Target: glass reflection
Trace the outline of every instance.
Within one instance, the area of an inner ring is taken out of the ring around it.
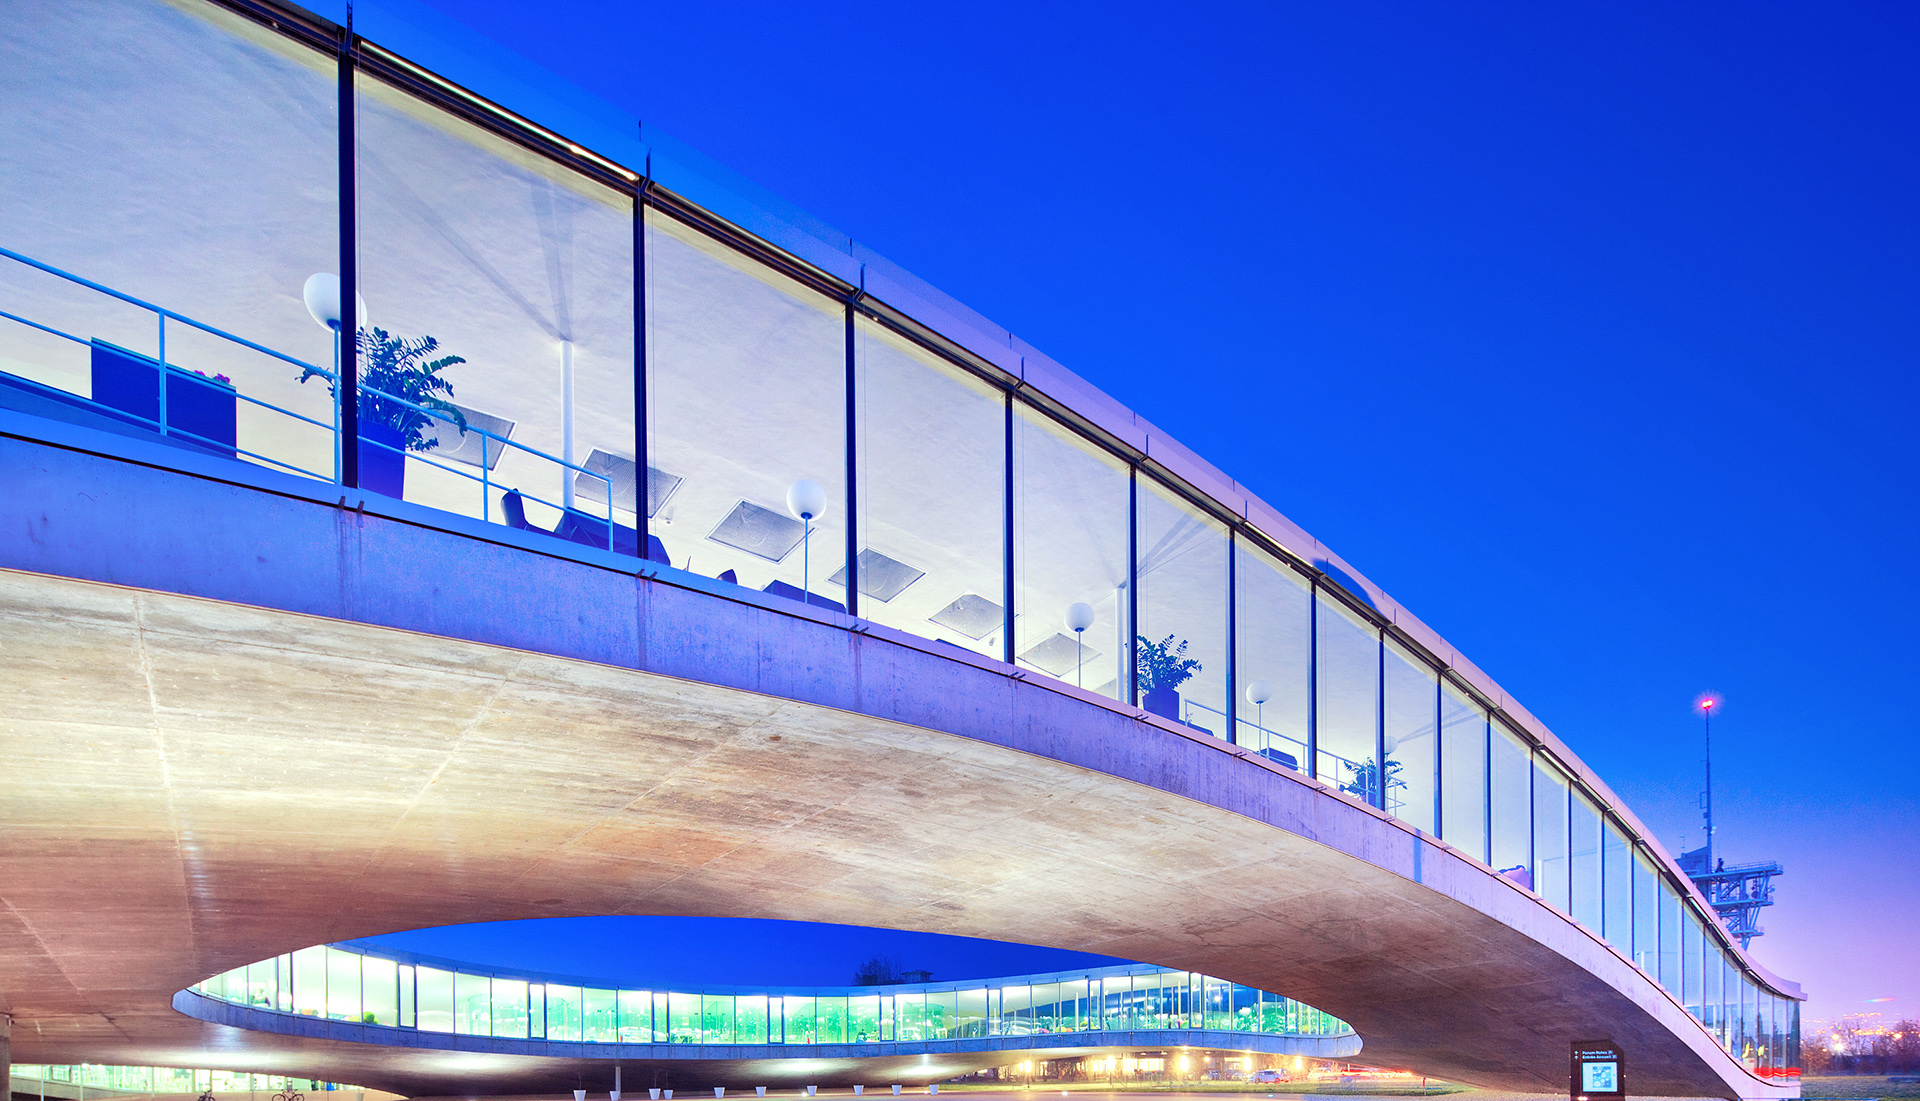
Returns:
[[[1397,643],[1390,641],[1385,644],[1383,690],[1386,811],[1427,833],[1435,833],[1435,810],[1438,760],[1437,677],[1432,668]]]
[[[1381,652],[1378,631],[1343,604],[1323,593],[1318,594],[1315,619],[1317,684],[1315,690],[1315,777],[1371,804],[1381,806],[1381,786],[1376,753]]]
[[[1179,499],[1151,479],[1142,478],[1137,485],[1139,624],[1136,640],[1136,687],[1140,706],[1150,712],[1221,737],[1226,737],[1227,567],[1228,543],[1225,527]]]

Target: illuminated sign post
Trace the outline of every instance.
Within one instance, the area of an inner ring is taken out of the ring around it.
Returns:
[[[1624,1055],[1620,1048],[1610,1040],[1574,1042],[1571,1046],[1571,1066],[1569,1094],[1572,1101],[1624,1101],[1626,1092],[1624,1078]]]

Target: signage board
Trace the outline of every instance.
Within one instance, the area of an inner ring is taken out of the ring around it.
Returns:
[[[1569,1094],[1572,1101],[1624,1101],[1626,1092],[1624,1052],[1610,1040],[1572,1042]]]

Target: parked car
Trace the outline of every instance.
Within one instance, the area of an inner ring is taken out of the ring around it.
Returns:
[[[1264,1069],[1253,1073],[1252,1082],[1260,1084],[1268,1084],[1289,1081],[1291,1076],[1287,1070],[1281,1069]]]

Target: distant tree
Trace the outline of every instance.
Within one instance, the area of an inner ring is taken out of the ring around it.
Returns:
[[[901,964],[897,958],[876,955],[858,966],[854,974],[852,985],[859,986],[870,986],[898,984],[903,981]]]

